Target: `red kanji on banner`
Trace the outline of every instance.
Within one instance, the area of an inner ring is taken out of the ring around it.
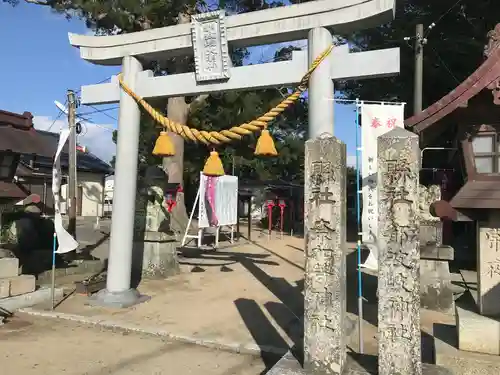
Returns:
[[[375,117],[372,119],[371,126],[371,127],[376,129],[377,128],[383,125],[381,123],[379,119],[380,118]]]
[[[387,127],[390,129],[397,127],[396,126],[397,119],[395,118],[389,118],[387,121]]]

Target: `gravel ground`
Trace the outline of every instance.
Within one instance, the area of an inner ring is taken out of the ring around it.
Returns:
[[[23,374],[27,375],[63,374],[68,375],[102,375],[106,374],[121,375],[137,374],[146,375],[178,374],[207,375],[257,375],[263,373],[265,366],[261,358],[226,352],[175,342],[167,342],[159,338],[131,333],[114,332],[72,323],[67,321],[37,318],[19,315],[0,328],[0,361],[2,365],[1,373],[7,375]]]

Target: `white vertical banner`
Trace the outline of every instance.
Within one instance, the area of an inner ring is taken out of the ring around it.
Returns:
[[[362,154],[362,196],[363,200],[362,223],[363,242],[370,252],[368,257],[362,267],[374,270],[378,270],[378,212],[377,169],[377,138],[397,127],[404,128],[404,104],[367,104],[361,103],[361,132]]]
[[[55,253],[66,253],[76,249],[78,247],[78,243],[65,229],[63,225],[60,209],[61,168],[60,158],[61,156],[62,150],[69,136],[70,130],[68,129],[63,129],[60,133],[58,146],[54,160],[52,172],[52,189],[54,200],[54,208],[55,212],[54,219],[54,229],[57,237],[58,247]]]

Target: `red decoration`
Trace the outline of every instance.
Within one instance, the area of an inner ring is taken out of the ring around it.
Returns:
[[[382,126],[382,125],[379,118],[375,117],[374,117],[371,122],[371,127],[376,129],[377,128],[381,126]]]
[[[284,210],[286,206],[286,204],[285,200],[281,200],[280,198],[278,206],[280,207],[280,231],[283,232],[284,222]]]
[[[183,192],[182,186],[180,185],[179,185],[175,192],[175,195],[168,193],[165,196],[165,204],[168,212],[171,213],[173,209],[176,205],[176,198],[177,194]]]
[[[387,121],[387,127],[390,129],[392,129],[396,127],[396,125],[397,119],[395,118],[389,118]]]
[[[269,234],[271,233],[272,229],[272,210],[275,205],[275,202],[272,200],[267,200],[268,214],[268,228]]]
[[[166,194],[165,198],[165,202],[166,206],[168,212],[171,213],[176,204],[176,200],[174,199],[172,194]]]

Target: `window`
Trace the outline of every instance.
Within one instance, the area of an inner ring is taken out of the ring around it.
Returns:
[[[477,173],[485,174],[500,173],[500,144],[497,135],[490,134],[492,135],[481,135],[477,136],[472,139],[472,149],[473,149],[475,165]]]

